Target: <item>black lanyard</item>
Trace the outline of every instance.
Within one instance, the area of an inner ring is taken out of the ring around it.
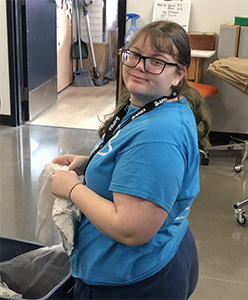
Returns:
[[[176,97],[173,93],[171,96],[167,96],[167,97],[164,96],[152,101],[148,103],[142,107],[131,116],[121,125],[120,124],[122,120],[126,114],[127,113],[130,102],[126,105],[118,112],[114,118],[106,131],[103,141],[91,154],[84,170],[84,175],[85,175],[87,167],[92,159],[101,148],[112,138],[114,134],[128,124],[133,120],[138,117],[146,113],[159,106],[164,102],[168,101],[168,100]]]

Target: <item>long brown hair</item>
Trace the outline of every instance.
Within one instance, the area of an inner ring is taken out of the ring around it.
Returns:
[[[151,23],[150,23],[139,30],[133,37],[129,44],[130,48],[141,36],[145,42],[148,38],[152,48],[156,51],[164,52],[170,54],[178,64],[178,68],[184,68],[188,69],[190,65],[191,51],[190,43],[186,31],[177,23],[166,21],[156,21]],[[197,90],[187,84],[185,76],[178,84],[177,86],[172,86],[172,92],[176,92],[179,97],[182,96],[186,97],[195,116],[197,126],[199,146],[202,147],[208,147],[210,143],[208,137],[211,122],[210,119],[210,115],[208,107],[205,101]],[[98,132],[100,137],[103,136],[116,113],[129,102],[130,95],[125,86],[123,86],[120,98],[118,102],[115,110],[109,117],[100,127]]]

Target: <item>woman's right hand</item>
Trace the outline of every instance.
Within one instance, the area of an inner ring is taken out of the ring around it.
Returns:
[[[57,164],[64,166],[68,166],[69,168],[69,170],[73,170],[74,171],[79,175],[83,175],[83,172],[88,160],[88,156],[83,156],[70,154],[66,154],[58,157],[53,160],[52,163]]]

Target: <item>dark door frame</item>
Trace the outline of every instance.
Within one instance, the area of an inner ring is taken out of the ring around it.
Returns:
[[[125,25],[126,21],[126,1],[128,0],[118,0],[118,49],[119,49],[124,46],[125,43],[124,42],[126,27]],[[119,92],[119,77],[117,74],[116,84],[116,104],[118,101],[119,95],[118,90]],[[117,73],[118,75],[120,68],[119,59],[117,57]]]

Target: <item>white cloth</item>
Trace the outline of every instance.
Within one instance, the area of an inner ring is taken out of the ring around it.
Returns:
[[[22,295],[17,293],[14,291],[8,288],[7,284],[3,283],[5,282],[0,281],[0,294],[1,296],[5,296],[6,298],[6,296],[16,298],[22,298]]]
[[[69,168],[66,166],[61,166],[57,164],[50,163],[46,165],[39,178],[38,199],[38,210],[36,230],[36,236],[38,240],[46,246],[50,246],[58,244],[62,242],[67,255],[70,255],[74,247],[74,234],[75,224],[76,220],[81,222],[81,212],[74,203],[70,200],[63,198],[59,198],[54,196],[51,192],[51,175],[55,169],[61,169],[65,171],[69,171]]]

